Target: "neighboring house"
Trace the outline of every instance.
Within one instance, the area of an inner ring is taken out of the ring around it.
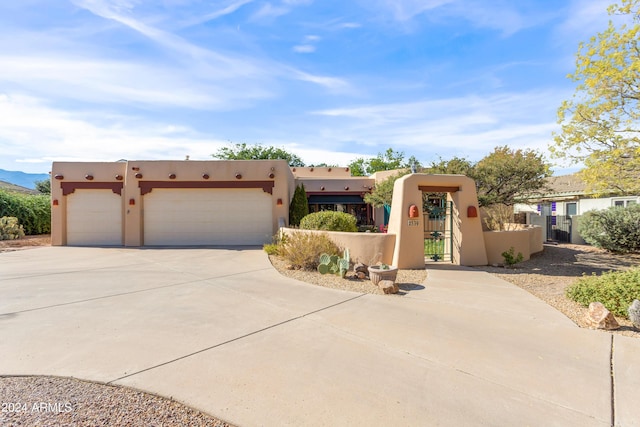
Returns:
[[[546,228],[547,239],[576,243],[585,243],[576,231],[579,217],[590,210],[600,210],[615,206],[627,206],[640,202],[640,196],[596,196],[588,192],[586,184],[575,174],[550,177],[547,184],[549,191],[531,200],[530,204],[518,204],[514,206],[515,213],[525,213],[527,217],[526,223],[540,225]]]

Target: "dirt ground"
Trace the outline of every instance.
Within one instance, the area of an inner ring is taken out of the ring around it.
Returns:
[[[51,235],[38,235],[36,236],[25,236],[24,238],[15,240],[0,240],[0,252],[5,252],[32,248],[42,246],[47,246],[51,245]]]

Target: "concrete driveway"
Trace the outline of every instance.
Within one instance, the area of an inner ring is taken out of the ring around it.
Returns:
[[[0,254],[0,375],[47,375],[68,376],[137,388],[169,397],[241,426],[272,425],[385,425],[610,426],[640,426],[640,406],[637,399],[640,382],[640,340],[576,327],[570,320],[526,292],[483,272],[441,264],[430,272],[424,287],[400,296],[364,295],[312,286],[279,276],[260,249],[143,249],[48,247]]]

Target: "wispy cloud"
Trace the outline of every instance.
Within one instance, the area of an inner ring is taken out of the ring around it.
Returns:
[[[311,53],[315,52],[316,48],[315,46],[306,44],[308,45],[297,45],[293,47],[293,50],[298,53]]]
[[[181,24],[182,27],[194,26],[218,19],[219,18],[232,14],[241,8],[241,7],[254,2],[254,0],[237,0],[239,1],[234,1],[227,5],[219,9],[204,14],[200,16],[197,16],[184,21]]]

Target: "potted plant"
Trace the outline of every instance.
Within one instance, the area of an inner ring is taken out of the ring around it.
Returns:
[[[386,265],[388,264],[379,264],[381,265],[370,266],[368,267],[369,277],[373,284],[377,286],[381,280],[389,280],[395,282],[397,275],[397,267]]]

